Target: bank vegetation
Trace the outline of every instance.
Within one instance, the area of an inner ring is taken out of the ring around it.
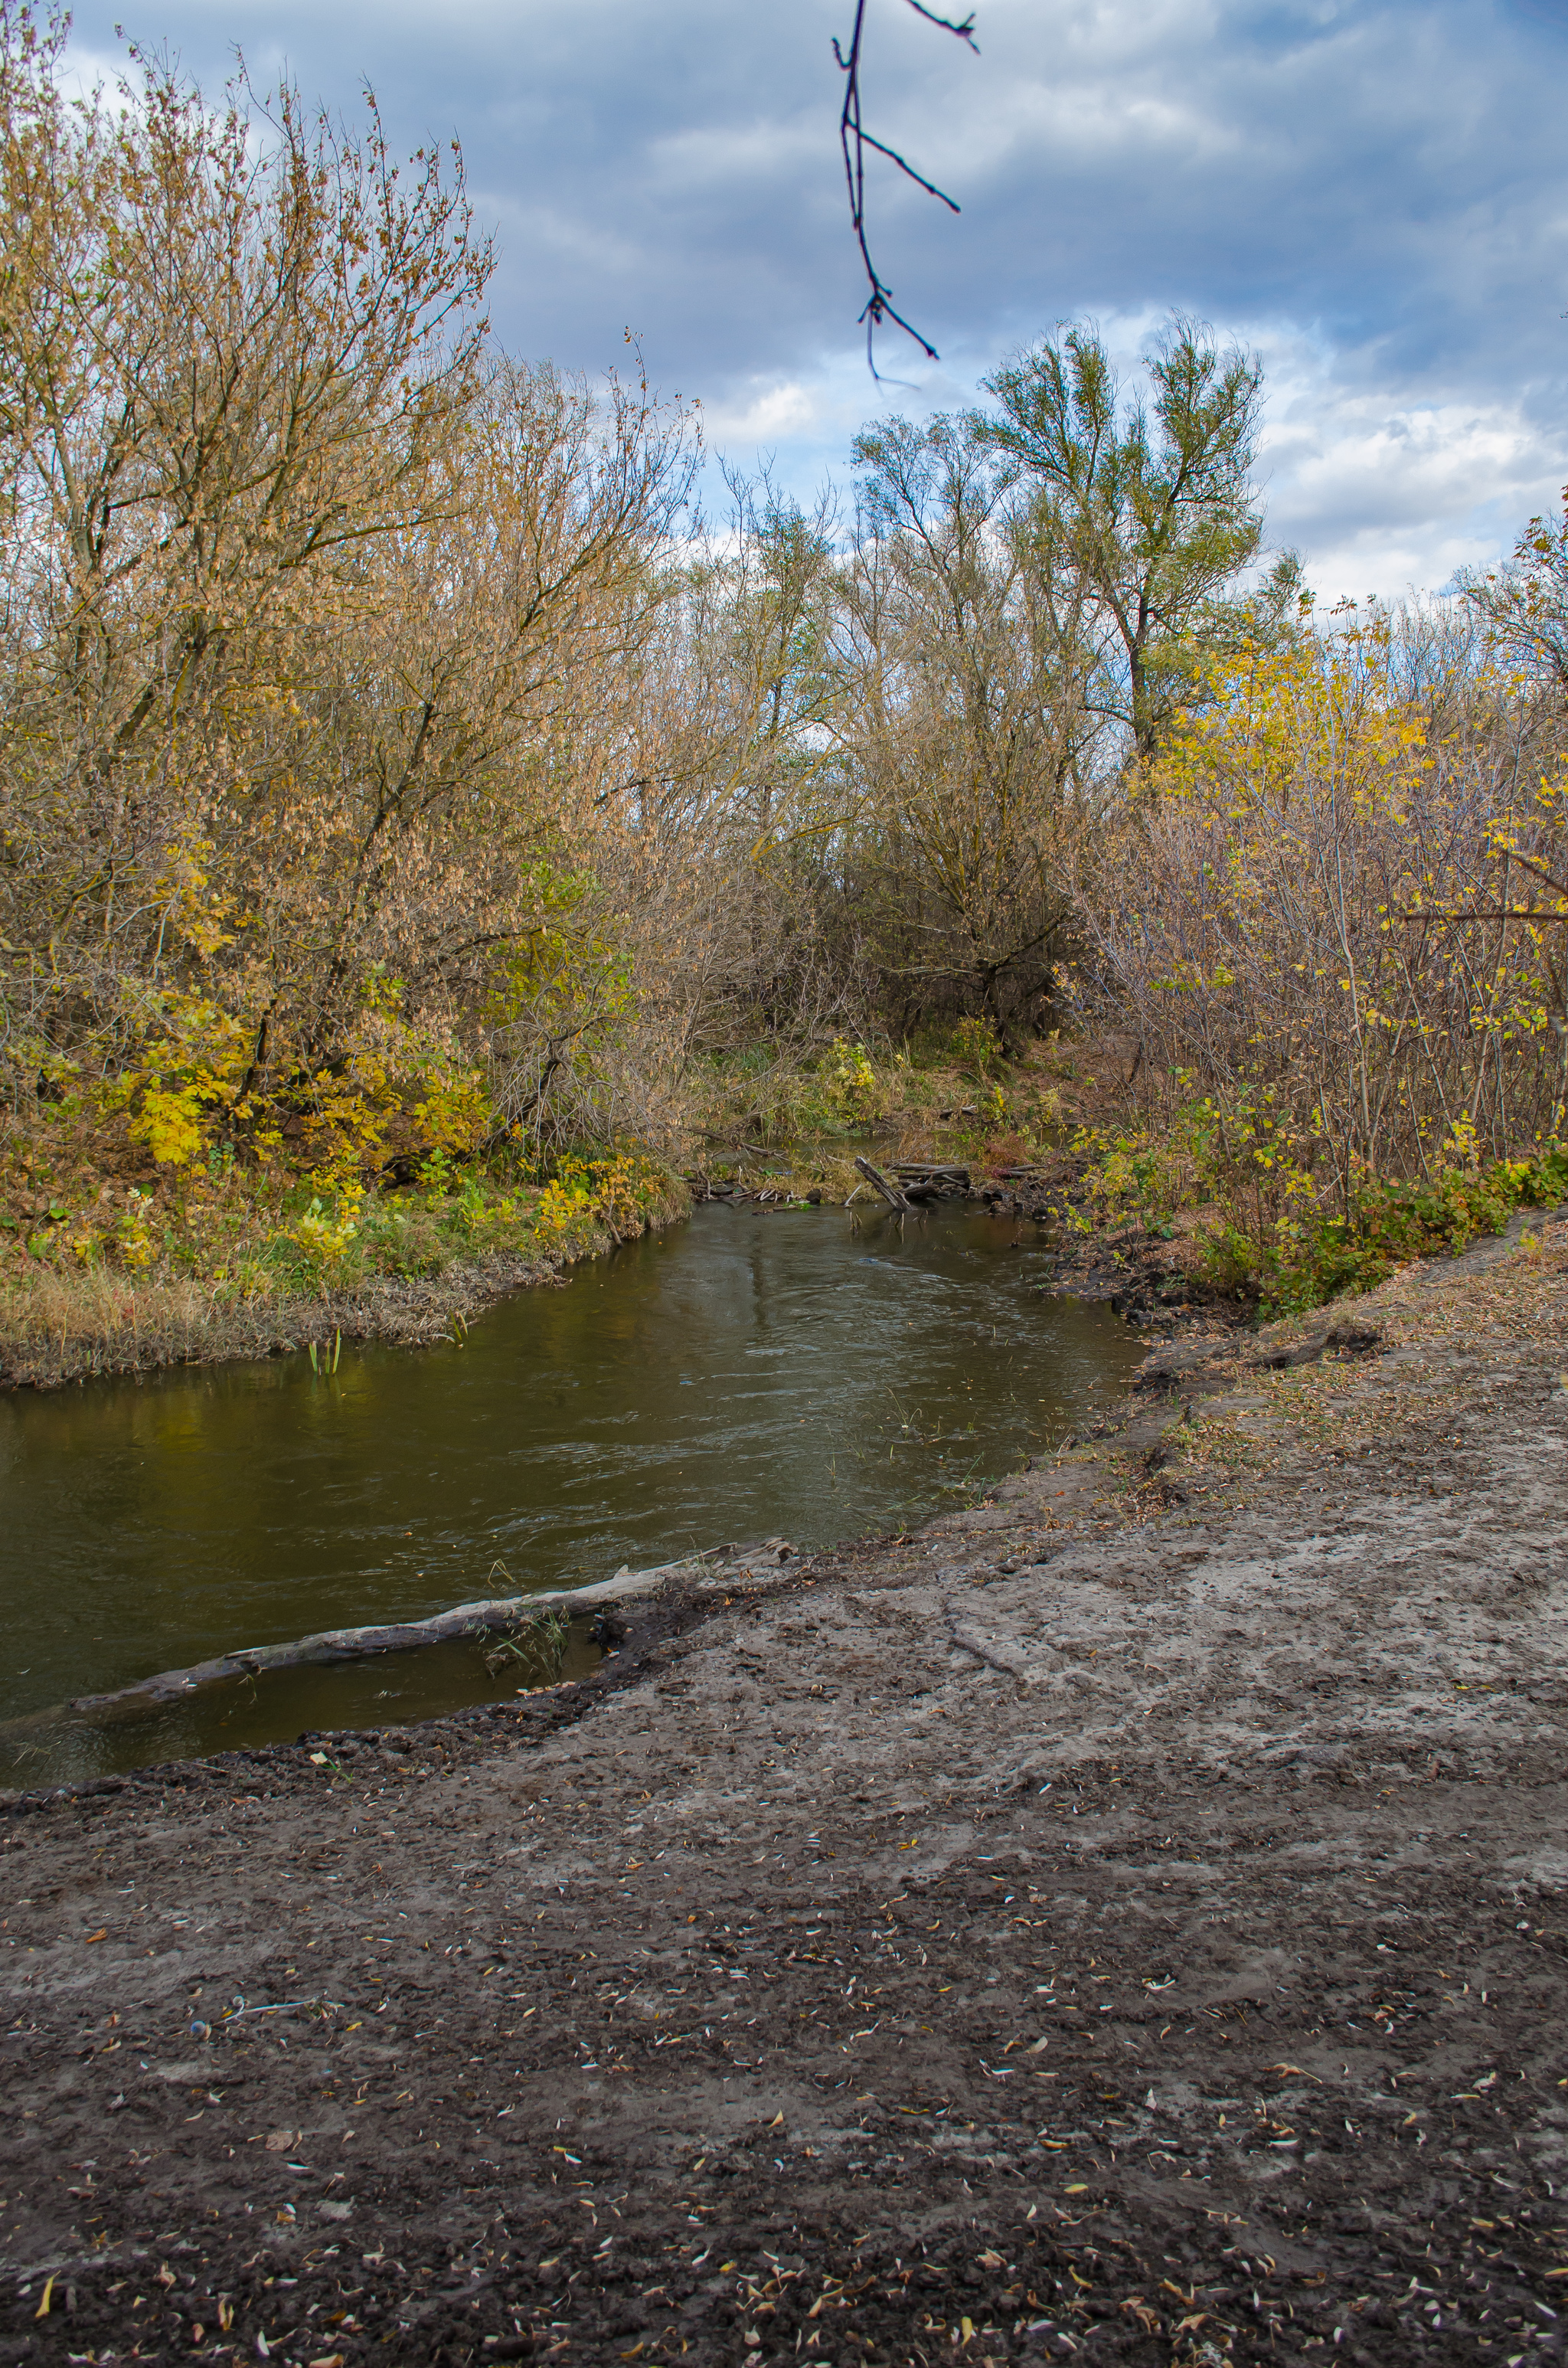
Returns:
[[[134,50],[121,88],[69,97],[61,23],[0,16],[0,1283],[6,1336],[136,1322],[159,1290],[222,1310],[429,1275],[463,1259],[556,1258],[669,1212],[676,1168],[729,1144],[864,1128],[902,1110],[1018,1159],[1070,1154],[1111,1206],[1157,1225],[1202,1201],[1214,1273],[1283,1304],[1369,1279],[1403,1244],[1459,1235],[1509,1201],[1561,1190],[1568,1029],[1568,554],[1562,521],[1532,522],[1511,564],[1438,602],[1315,616],[1291,555],[1268,552],[1253,474],[1264,389],[1254,359],[1174,317],[1127,390],[1091,326],[1059,328],[1001,369],[976,415],[881,422],[858,439],[854,496],[804,511],[768,482],[731,478],[718,515],[699,509],[700,412],[660,399],[639,365],[596,385],[501,350],[483,312],[494,265],[453,150],[393,159],[372,100],[355,129],[239,77],[217,105]],[[1127,1090],[1112,1121],[1072,1128],[1049,1081],[1074,1036],[1127,1045]]]

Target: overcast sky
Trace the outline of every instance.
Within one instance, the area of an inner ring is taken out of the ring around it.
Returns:
[[[114,63],[114,16],[216,88],[238,43],[257,76],[290,70],[306,94],[353,113],[368,81],[401,143],[455,133],[464,147],[477,204],[501,243],[494,325],[514,351],[595,372],[622,361],[631,326],[662,390],[702,398],[710,441],[744,468],[763,455],[803,495],[828,474],[847,484],[850,438],[865,418],[965,404],[996,360],[1063,318],[1093,315],[1127,364],[1170,307],[1194,312],[1261,352],[1269,389],[1263,467],[1271,541],[1296,545],[1325,598],[1441,586],[1456,565],[1494,557],[1568,479],[1568,0],[976,0],[978,58],[894,0],[868,0],[867,121],[962,202],[956,217],[883,171],[873,193],[873,247],[898,302],[942,353],[935,366],[894,336],[879,342],[884,387],[868,378],[856,317],[862,301],[835,142],[840,89],[829,40],[846,31],[853,0],[92,0],[75,11],[77,63]]]

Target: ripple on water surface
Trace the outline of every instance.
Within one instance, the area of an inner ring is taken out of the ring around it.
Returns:
[[[0,1719],[125,1684],[159,1669],[329,1627],[419,1616],[475,1597],[581,1582],[713,1544],[784,1534],[808,1548],[892,1525],[948,1500],[966,1480],[997,1475],[1120,1393],[1142,1349],[1108,1309],[1040,1295],[1050,1264],[1036,1227],[956,1204],[911,1216],[705,1207],[686,1225],[576,1269],[560,1288],[519,1292],[473,1325],[464,1344],[419,1351],[345,1343],[337,1373],[314,1375],[303,1355],[171,1372],[0,1402],[0,1495],[6,1522]],[[259,1723],[273,1736],[380,1716],[399,1718],[514,1691],[462,1645],[437,1664],[423,1653],[350,1670],[304,1672]],[[0,1782],[57,1774],[56,1755],[20,1737],[0,1746]],[[94,1766],[223,1745],[204,1732],[181,1743],[105,1739]],[[228,1739],[265,1740],[250,1715]]]

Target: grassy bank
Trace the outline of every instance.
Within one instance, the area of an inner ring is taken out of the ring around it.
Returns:
[[[1279,1140],[1265,1109],[1221,1109],[1206,1099],[1079,1125],[1069,1147],[1074,1170],[1061,1207],[1064,1222],[1084,1235],[1137,1232],[1170,1245],[1174,1260],[1221,1298],[1247,1303],[1262,1319],[1302,1312],[1374,1289],[1412,1260],[1459,1255],[1479,1236],[1498,1235],[1517,1210],[1555,1208],[1568,1200],[1568,1144],[1554,1139],[1524,1146],[1517,1156],[1484,1162],[1453,1144],[1415,1177],[1387,1176],[1360,1166],[1339,1177],[1316,1173]]]
[[[854,1139],[872,1141],[879,1163],[950,1161],[966,1166],[976,1185],[1006,1178],[1013,1201],[1058,1228],[1064,1244],[1142,1241],[1202,1292],[1270,1319],[1372,1290],[1410,1260],[1460,1254],[1478,1236],[1499,1234],[1515,1212],[1568,1201],[1568,1144],[1556,1136],[1524,1143],[1513,1157],[1483,1158],[1473,1132],[1459,1123],[1415,1175],[1383,1174],[1362,1163],[1335,1164],[1311,1131],[1291,1126],[1267,1089],[1221,1097],[1185,1091],[1183,1078],[1150,1075],[1134,1037],[1043,1039],[1009,1059],[989,1024],[971,1020],[920,1047],[838,1043],[810,1065],[765,1064],[756,1054],[714,1064],[709,1092],[707,1178],[736,1181],[776,1200],[844,1201],[869,1190],[853,1163]]]
[[[506,1290],[551,1279],[570,1263],[679,1217],[689,1204],[686,1186],[663,1164],[635,1150],[563,1162],[539,1179],[430,1162],[415,1185],[385,1190],[348,1181],[324,1192],[309,1179],[271,1178],[233,1168],[127,1184],[86,1176],[47,1182],[28,1205],[25,1178],[10,1174],[0,1263],[0,1381],[46,1386],[84,1376],[331,1343],[337,1334],[416,1342],[444,1336]]]
[[[1265,1319],[1372,1289],[1410,1259],[1456,1253],[1524,1208],[1568,1201],[1568,1144],[1547,1140],[1486,1163],[1458,1135],[1414,1178],[1313,1165],[1311,1144],[1275,1121],[1267,1100],[1192,1097],[1141,1069],[1136,1042],[1118,1037],[1039,1040],[1008,1058],[989,1024],[969,1021],[924,1045],[838,1042],[804,1062],[741,1054],[712,1062],[691,1099],[702,1147],[690,1174],[699,1189],[730,1180],[773,1201],[844,1202],[868,1190],[853,1157],[868,1143],[877,1162],[961,1162],[979,1188],[1005,1179],[1010,1205],[1051,1225],[1064,1247],[1137,1243],[1190,1282],[1195,1302],[1221,1300]],[[495,1297],[685,1213],[689,1188],[668,1164],[638,1146],[534,1166],[426,1146],[409,1182],[367,1181],[324,1129],[291,1163],[283,1141],[266,1162],[221,1144],[176,1165],[64,1101],[41,1105],[26,1133],[13,1127],[0,1155],[0,1383],[30,1385],[369,1336],[413,1343],[444,1337]]]

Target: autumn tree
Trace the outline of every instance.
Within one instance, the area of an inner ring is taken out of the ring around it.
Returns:
[[[463,1088],[475,1138],[494,1117],[536,1115],[550,1048],[591,1033],[612,973],[592,843],[616,688],[649,641],[661,594],[652,562],[691,483],[690,421],[661,407],[642,380],[597,391],[495,353],[482,312],[493,256],[473,227],[458,153],[392,159],[372,101],[360,134],[239,77],[217,111],[162,64],[136,56],[117,104],[60,92],[63,21],[41,27],[24,10],[0,19],[0,447],[8,567],[0,759],[0,871],[12,1093],[51,1067],[129,1082],[133,1121],[162,1159],[191,1156],[214,1114],[267,1132],[276,1099],[381,1138],[374,1109],[423,1099],[431,1064],[484,1068],[486,1090]]]
[[[1565,487],[1560,515],[1534,517],[1517,541],[1510,562],[1492,572],[1474,571],[1461,577],[1465,597],[1500,651],[1552,683],[1560,698],[1568,698],[1568,491]]]
[[[0,208],[6,273],[0,378],[13,591],[4,797],[8,883],[21,940],[47,947],[51,972],[75,962],[90,998],[135,950],[153,974],[210,952],[227,932],[230,901],[210,881],[219,810],[245,770],[240,751],[299,707],[301,632],[327,647],[361,598],[369,554],[423,518],[441,456],[476,387],[490,251],[472,233],[459,162],[423,154],[408,185],[390,160],[374,109],[361,139],[306,116],[287,89],[265,120],[242,76],[216,115],[167,71],[145,60],[113,108],[99,96],[68,104],[57,85],[63,20],[40,30],[24,11],[0,27]]]
[[[1070,550],[1041,551],[1042,520],[1009,506],[1006,475],[971,421],[940,416],[923,427],[892,418],[860,435],[862,529],[846,584],[846,629],[858,651],[859,678],[844,723],[861,791],[850,860],[890,993],[910,1019],[936,1007],[974,1008],[1012,1033],[1049,985],[1054,948],[1073,912],[1070,848],[1093,803],[1094,749],[1100,728],[1086,694],[1098,666],[1087,628],[1091,586]]]

